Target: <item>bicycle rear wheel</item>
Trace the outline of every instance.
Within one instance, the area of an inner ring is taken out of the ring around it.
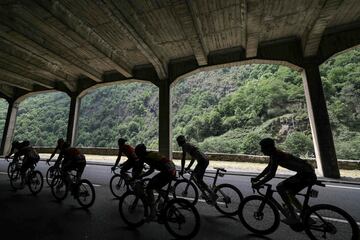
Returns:
[[[145,218],[148,214],[148,208],[146,204],[145,205],[145,200],[141,197],[137,196],[134,192],[128,191],[121,196],[119,203],[119,212],[121,217],[126,224],[131,227],[135,228],[140,226],[144,224],[145,222]]]
[[[16,190],[24,188],[24,180],[21,176],[20,170],[19,168],[15,168],[12,172],[10,178],[10,184],[13,189]]]
[[[64,180],[62,176],[59,175],[54,177],[51,183],[51,191],[56,200],[60,201],[64,200],[67,196],[68,192],[68,187]]]
[[[35,195],[39,193],[42,189],[43,185],[43,177],[40,171],[32,171],[28,176],[28,185],[29,189],[33,195]]]
[[[337,207],[331,205],[325,204],[311,206],[304,217],[305,232],[312,240],[320,239],[359,240],[359,229],[355,220],[347,213],[343,210]]]
[[[228,216],[234,216],[237,214],[240,202],[243,200],[243,196],[239,189],[234,186],[230,184],[220,184],[214,189],[214,193],[217,197],[215,204],[215,208],[221,213]]]
[[[244,226],[249,230],[254,233],[264,235],[269,234],[275,231],[278,227],[280,222],[280,218],[279,213],[276,207],[272,203],[261,196],[256,195],[252,195],[245,198],[243,200],[240,204],[238,213],[241,221]]]
[[[111,192],[116,198],[120,198],[127,190],[128,188],[126,184],[125,185],[125,180],[122,178],[120,174],[116,174],[111,178],[110,183],[110,188]]]
[[[197,210],[192,203],[185,199],[177,198],[179,199],[173,199],[168,202],[162,212],[165,226],[169,233],[178,239],[190,239],[196,236],[199,231],[200,225],[200,216]]]
[[[181,179],[176,181],[173,187],[173,197],[176,198],[183,198],[189,200],[194,206],[197,203],[199,196],[198,190],[194,183],[189,180],[185,179]]]
[[[93,205],[96,196],[95,195],[95,190],[92,184],[89,180],[85,179],[81,179],[79,183],[78,184],[76,191],[74,194],[75,195],[78,202],[82,207],[87,208],[88,208]]]

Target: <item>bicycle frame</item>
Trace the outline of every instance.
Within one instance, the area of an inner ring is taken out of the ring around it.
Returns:
[[[266,186],[266,190],[265,194],[260,191],[260,189],[255,190],[260,194],[258,195],[260,195],[264,197],[266,201],[269,201],[274,204],[277,209],[286,217],[287,217],[287,215],[286,211],[282,205],[274,198],[273,197],[273,193],[278,192],[278,191],[271,189],[272,185],[270,184],[265,184],[262,186]],[[310,200],[313,185],[309,186],[308,186],[305,194],[298,193],[296,196],[303,196],[304,198],[301,211],[300,212],[300,218],[301,220],[306,211],[310,206],[309,205],[309,198]],[[263,210],[265,203],[265,201],[261,203],[260,207],[261,211]],[[319,183],[315,185],[326,186],[321,183]]]
[[[215,176],[205,174],[204,177],[211,178],[213,178],[213,182],[211,186],[212,191],[214,189],[215,189],[217,181],[219,176],[222,177],[224,176],[224,173],[219,172],[221,171],[226,172],[226,169],[216,168]],[[195,184],[198,189],[202,192],[204,191],[199,187],[195,177],[193,176],[194,172],[192,171],[187,172],[190,173],[190,177],[189,180]],[[187,189],[189,185],[187,185],[186,187]]]

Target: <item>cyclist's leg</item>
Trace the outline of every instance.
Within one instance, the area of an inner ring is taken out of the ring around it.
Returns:
[[[146,188],[146,191],[148,198],[150,209],[150,214],[149,219],[153,219],[156,218],[155,199],[154,194],[154,190],[158,190],[160,189],[170,182],[172,178],[172,175],[166,172],[160,172],[151,179],[148,184]]]
[[[25,179],[25,174],[28,169],[32,166],[32,164],[31,160],[26,157],[25,156],[22,164],[20,168],[20,172],[22,179]]]
[[[197,183],[201,191],[203,192],[205,191],[211,196],[213,193],[206,183],[203,180],[204,175],[207,167],[209,163],[208,161],[200,161],[196,166],[193,172],[193,176],[194,176]]]
[[[278,184],[276,188],[278,192],[285,204],[289,212],[289,216],[285,216],[288,218],[292,220],[296,220],[297,216],[295,212],[294,207],[291,202],[292,202],[292,200],[291,195],[295,195],[297,193],[295,189],[294,188],[299,185],[299,181],[300,183],[301,181],[297,173],[295,176],[290,177],[283,181]]]
[[[132,167],[131,160],[128,159],[127,161],[123,163],[120,173],[121,176],[123,176],[121,177],[125,179],[125,181],[128,181],[130,178],[129,174],[127,174],[127,171],[131,169]]]

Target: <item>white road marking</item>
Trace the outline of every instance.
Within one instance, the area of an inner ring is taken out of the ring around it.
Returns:
[[[0,172],[0,174],[7,175],[7,173],[5,172]]]
[[[335,185],[330,185],[326,184],[326,187],[338,188],[347,189],[360,190],[360,188],[356,187],[341,186]]]

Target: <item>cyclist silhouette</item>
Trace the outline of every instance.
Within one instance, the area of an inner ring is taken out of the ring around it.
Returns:
[[[20,170],[21,175],[23,178],[24,180],[25,173],[28,169],[34,166],[40,159],[39,155],[38,154],[34,148],[31,145],[29,141],[26,140],[21,143],[19,143],[18,150],[14,155],[14,161],[18,161],[18,159],[20,156],[24,156],[22,164]]]
[[[119,163],[121,159],[122,154],[123,154],[127,157],[127,161],[120,165],[122,166],[120,173],[125,179],[130,179],[130,177],[126,172],[132,168],[133,168],[132,175],[134,177],[138,176],[140,170],[138,164],[139,164],[139,160],[135,152],[135,149],[129,145],[124,143],[128,140],[123,138],[119,138],[118,141],[119,150],[117,158],[114,165],[111,169],[113,171],[115,170]]]
[[[153,190],[159,190],[171,181],[176,177],[176,170],[175,165],[170,159],[155,152],[147,151],[145,144],[140,144],[136,146],[135,151],[140,160],[141,166],[144,163],[148,164],[150,168],[148,171],[138,176],[140,179],[147,176],[151,174],[156,170],[161,172],[157,174],[151,178],[146,188],[146,191],[149,202],[150,210],[149,220],[155,220],[156,216],[155,201],[154,194]]]
[[[301,203],[297,199],[295,195],[306,187],[314,184],[317,179],[314,169],[310,164],[303,160],[288,153],[278,150],[275,146],[274,140],[270,138],[265,138],[260,141],[261,151],[266,155],[270,157],[268,166],[256,177],[251,179],[254,188],[257,188],[270,180],[275,176],[278,166],[280,166],[296,172],[296,175],[292,176],[281,182],[276,187],[287,208],[289,211],[289,216],[283,222],[291,225],[298,222],[298,218],[293,206],[293,204],[296,208],[301,209]]]
[[[176,139],[178,144],[182,149],[182,153],[181,166],[180,175],[183,175],[186,155],[187,153],[191,156],[191,160],[189,164],[185,169],[185,171],[189,170],[193,164],[195,160],[197,160],[197,164],[193,172],[193,175],[200,188],[205,191],[208,192],[208,196],[211,196],[215,197],[215,196],[208,186],[203,180],[204,175],[207,167],[209,165],[209,161],[205,154],[200,151],[197,147],[192,144],[188,143],[183,135],[179,135]]]

